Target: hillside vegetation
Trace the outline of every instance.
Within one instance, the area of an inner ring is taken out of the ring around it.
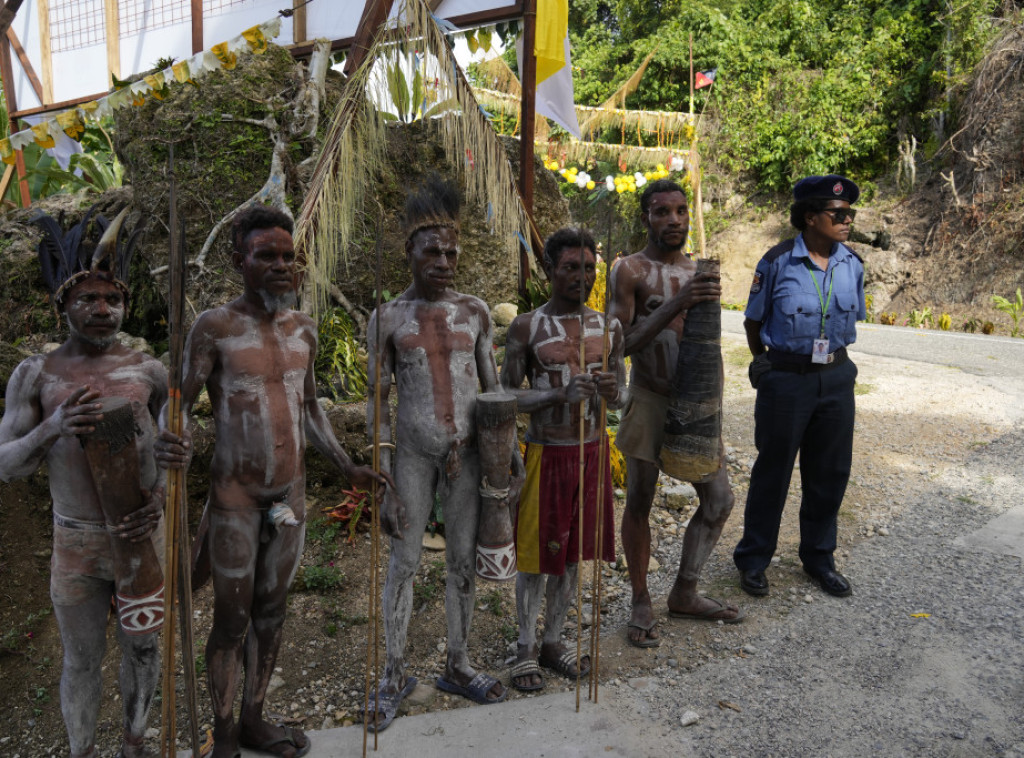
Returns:
[[[901,141],[915,140],[929,158],[951,134],[970,75],[991,40],[1007,26],[1018,23],[1016,4],[1007,0],[673,0],[572,0],[570,19],[578,102],[598,106],[629,78],[649,52],[658,48],[638,88],[626,101],[627,107],[654,110],[688,110],[689,38],[692,33],[695,70],[718,69],[714,86],[697,92],[695,110],[704,113],[704,141],[711,156],[722,170],[742,174],[763,190],[785,190],[801,175],[843,171],[871,189],[871,182],[895,172]],[[622,136],[612,129],[605,139],[618,142]]]

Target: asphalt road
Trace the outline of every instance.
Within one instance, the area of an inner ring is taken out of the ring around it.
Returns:
[[[1024,370],[1024,339],[957,332],[919,329],[863,323],[857,323],[857,340],[851,351],[873,355],[957,368],[968,373],[984,376],[1020,376]],[[722,331],[743,335],[743,314],[738,311],[723,311]]]

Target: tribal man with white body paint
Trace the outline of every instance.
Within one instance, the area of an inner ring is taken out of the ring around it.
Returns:
[[[413,597],[412,584],[421,556],[421,537],[438,495],[445,521],[447,576],[445,603],[448,629],[446,671],[437,681],[437,687],[484,704],[504,701],[508,691],[494,678],[471,668],[467,647],[475,594],[475,555],[480,506],[480,466],[476,443],[475,411],[477,391],[500,391],[492,348],[492,328],[488,308],[481,299],[453,291],[452,285],[459,254],[458,219],[460,203],[457,190],[434,176],[406,199],[406,251],[413,282],[406,291],[374,312],[368,327],[371,384],[375,379],[378,357],[382,408],[386,408],[394,377],[398,393],[397,430],[393,472],[404,506],[388,493],[382,513],[383,528],[393,537],[383,600],[386,644],[386,666],[382,683],[371,699],[368,729],[381,731],[391,723],[401,700],[415,688],[416,678],[406,675],[404,655]],[[368,404],[368,429],[378,423],[381,441],[392,440],[389,413],[373,418],[373,404]],[[391,454],[386,448],[381,455],[383,469],[391,469]]]
[[[101,700],[103,661],[110,610],[118,573],[127,568],[116,563],[114,541],[152,542],[156,556],[162,556],[163,472],[157,467],[153,453],[157,415],[167,396],[167,373],[160,361],[122,345],[116,338],[124,317],[128,293],[125,283],[131,251],[121,255],[114,242],[122,217],[114,223],[112,234],[105,234],[94,254],[65,247],[73,233],[63,234],[51,219],[39,217],[46,234],[39,250],[44,275],[59,312],[66,318],[71,336],[52,353],[29,357],[16,368],[7,386],[5,411],[0,427],[0,480],[31,475],[43,461],[47,463],[54,518],[50,590],[64,652],[59,698],[73,758],[97,757],[95,735]],[[100,398],[127,398],[133,412],[143,506],[124,518],[120,525],[108,525],[81,442],[102,419]],[[159,630],[162,623],[162,598],[153,595],[150,612],[126,613],[123,601],[116,636],[122,652],[119,679],[123,709],[121,758],[143,756],[147,714],[160,674]]]
[[[539,665],[571,678],[586,675],[592,667],[588,655],[580,659],[561,642],[561,632],[575,587],[579,560],[614,560],[613,503],[607,439],[602,460],[599,449],[606,423],[600,416],[600,398],[606,399],[609,408],[617,408],[624,383],[622,327],[614,320],[609,327],[609,371],[603,373],[604,315],[583,306],[594,284],[596,275],[593,237],[584,230],[569,228],[553,233],[544,246],[544,264],[551,286],[551,297],[543,307],[517,317],[510,327],[501,375],[502,384],[517,396],[518,411],[530,413],[526,457],[526,478],[517,513],[516,538],[518,569],[516,593],[519,630],[518,656],[511,673],[512,686],[527,692],[544,687]],[[579,554],[579,521],[580,403],[585,402],[584,433],[585,444],[583,554]],[[538,651],[535,628],[545,592],[547,601],[544,637]],[[604,467],[605,485],[601,504],[597,503],[598,467]],[[599,512],[603,522],[602,549],[595,549],[595,529]],[[585,345],[585,366],[580,366],[581,320]],[[530,389],[522,389],[524,379],[528,380]]]
[[[242,746],[291,758],[307,754],[311,742],[301,730],[269,724],[262,716],[265,696],[281,641],[288,590],[298,567],[305,534],[305,450],[307,439],[355,485],[364,488],[388,481],[366,467],[356,467],[341,448],[317,399],[313,365],[317,347],[317,329],[311,318],[295,310],[297,278],[291,219],[278,211],[256,205],[240,214],[233,224],[233,265],[243,276],[244,292],[237,300],[199,315],[187,339],[181,402],[188,413],[204,385],[208,390],[216,427],[206,539],[214,590],[214,617],[205,656],[214,711],[214,758],[233,758]],[[164,433],[169,442],[158,447],[158,460],[177,468],[187,463],[189,442]],[[232,704],[244,670],[246,674],[237,726]]]
[[[722,288],[718,277],[696,272],[696,263],[683,252],[690,225],[685,191],[673,181],[664,179],[647,184],[641,196],[641,220],[649,233],[646,248],[622,259],[611,274],[609,312],[623,324],[626,355],[633,361],[628,395],[615,443],[626,459],[627,493],[621,533],[632,589],[632,611],[627,626],[627,640],[636,647],[646,648],[661,645],[647,580],[651,549],[649,518],[659,476],[659,460],[669,402],[687,310],[698,303],[719,301]],[[735,502],[725,466],[702,482],[693,482],[700,502],[686,529],[676,579],[666,601],[670,617],[712,622],[737,623],[745,617],[739,608],[700,594],[697,590],[698,577],[720,536]]]

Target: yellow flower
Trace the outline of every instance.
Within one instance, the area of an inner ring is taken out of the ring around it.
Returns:
[[[593,190],[596,186],[595,182],[593,180],[586,182],[586,188],[589,190]]]
[[[616,192],[620,194],[626,191],[626,186],[622,184],[618,184],[616,187]]]

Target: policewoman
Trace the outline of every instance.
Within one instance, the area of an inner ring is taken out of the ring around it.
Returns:
[[[799,234],[769,250],[757,265],[743,321],[751,354],[750,379],[757,392],[755,411],[755,440],[758,456],[751,473],[742,537],[733,554],[742,589],[754,596],[768,595],[769,585],[765,572],[773,557],[796,456],[800,456],[802,497],[799,515],[800,533],[799,557],[805,570],[828,593],[839,597],[851,594],[850,582],[834,568],[838,515],[851,469],[855,410],[854,385],[858,370],[847,354],[847,346],[856,341],[855,321],[866,318],[862,261],[844,244],[848,239],[859,189],[853,181],[838,175],[805,177],[794,185],[790,219]]]

